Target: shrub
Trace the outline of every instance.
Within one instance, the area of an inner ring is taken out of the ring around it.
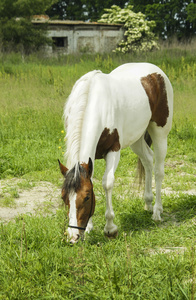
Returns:
[[[121,41],[115,51],[116,52],[125,53],[129,52],[150,51],[154,49],[159,49],[158,45],[156,41],[156,38],[152,30],[155,26],[155,21],[148,21],[145,19],[145,15],[140,12],[135,14],[131,9],[134,7],[130,5],[126,8],[122,9],[118,6],[114,5],[109,9],[105,9],[106,13],[102,15],[101,19],[98,21],[110,24],[115,23],[124,24],[125,31],[124,36],[124,40]]]

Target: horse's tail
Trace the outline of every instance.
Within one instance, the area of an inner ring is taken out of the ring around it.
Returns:
[[[137,174],[139,186],[140,187],[145,180],[145,172],[144,167],[140,159],[141,158],[138,158],[137,169]],[[152,140],[148,132],[149,131],[146,131],[144,137],[144,138],[146,142],[149,147],[152,145]]]

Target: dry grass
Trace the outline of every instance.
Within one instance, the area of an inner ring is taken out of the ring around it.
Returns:
[[[190,42],[185,42],[181,41],[181,42],[176,39],[178,38],[173,38],[165,41],[161,40],[159,41],[160,49],[161,50],[172,50],[177,49],[181,51],[186,51],[190,53],[195,54],[196,50],[196,39],[195,37],[191,39]]]

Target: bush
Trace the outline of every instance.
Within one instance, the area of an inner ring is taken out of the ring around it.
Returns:
[[[129,52],[150,51],[159,48],[157,43],[156,38],[152,30],[155,26],[155,21],[148,21],[145,19],[145,15],[140,12],[135,14],[132,10],[133,6],[129,6],[126,8],[122,9],[118,6],[114,5],[109,9],[104,10],[108,13],[103,14],[99,22],[102,22],[110,24],[115,23],[120,24],[124,24],[125,31],[124,35],[125,37],[123,41],[121,41],[115,51],[116,52],[125,53]]]

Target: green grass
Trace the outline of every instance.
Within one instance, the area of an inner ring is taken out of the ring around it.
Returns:
[[[64,211],[58,211],[56,215],[46,218],[39,216],[33,218],[28,216],[16,220],[16,224],[10,223],[1,227],[1,272],[0,282],[3,289],[0,293],[3,299],[97,299],[191,299],[193,284],[195,263],[193,259],[195,254],[192,242],[195,238],[194,225],[190,216],[180,220],[177,226],[170,224],[158,226],[152,222],[150,216],[141,211],[141,207],[135,208],[130,211],[128,203],[124,203],[123,208],[125,212],[117,215],[116,221],[124,226],[120,228],[119,237],[115,240],[107,240],[102,233],[102,223],[95,222],[95,231],[88,236],[85,242],[71,247],[65,242],[63,233],[66,220]],[[162,253],[159,249],[166,249],[170,252]],[[184,248],[181,252],[182,244]]]
[[[151,218],[151,214],[143,210],[144,205],[141,193],[138,193],[134,178],[137,158],[128,148],[122,151],[119,165],[116,172],[116,179],[113,194],[113,203],[115,214],[115,222],[120,230],[117,239],[109,240],[104,237],[103,230],[105,223],[105,197],[101,182],[106,162],[100,160],[95,162],[94,188],[96,196],[96,206],[94,218],[94,229],[86,238],[84,243],[80,242],[73,247],[67,244],[64,232],[68,225],[67,212],[64,208],[58,210],[56,214],[45,217],[40,214],[36,216],[24,215],[6,224],[1,223],[0,236],[0,299],[146,299],[194,299],[196,295],[196,255],[195,251],[196,241],[196,196],[186,192],[195,189],[196,131],[195,117],[196,113],[195,97],[196,53],[174,49],[169,51],[165,50],[140,56],[132,55],[118,56],[120,55],[71,56],[55,58],[39,58],[31,56],[24,59],[17,54],[0,56],[0,178],[9,180],[12,176],[24,179],[13,186],[5,186],[0,195],[0,206],[14,206],[20,189],[30,189],[41,181],[48,181],[60,188],[62,180],[58,167],[57,158],[63,160],[64,144],[63,122],[62,117],[64,104],[76,79],[93,69],[100,69],[104,72],[109,72],[122,63],[134,61],[147,61],[157,64],[167,73],[173,85],[175,94],[173,127],[168,140],[168,152],[165,167],[165,177],[163,185],[163,222],[155,223]]]

